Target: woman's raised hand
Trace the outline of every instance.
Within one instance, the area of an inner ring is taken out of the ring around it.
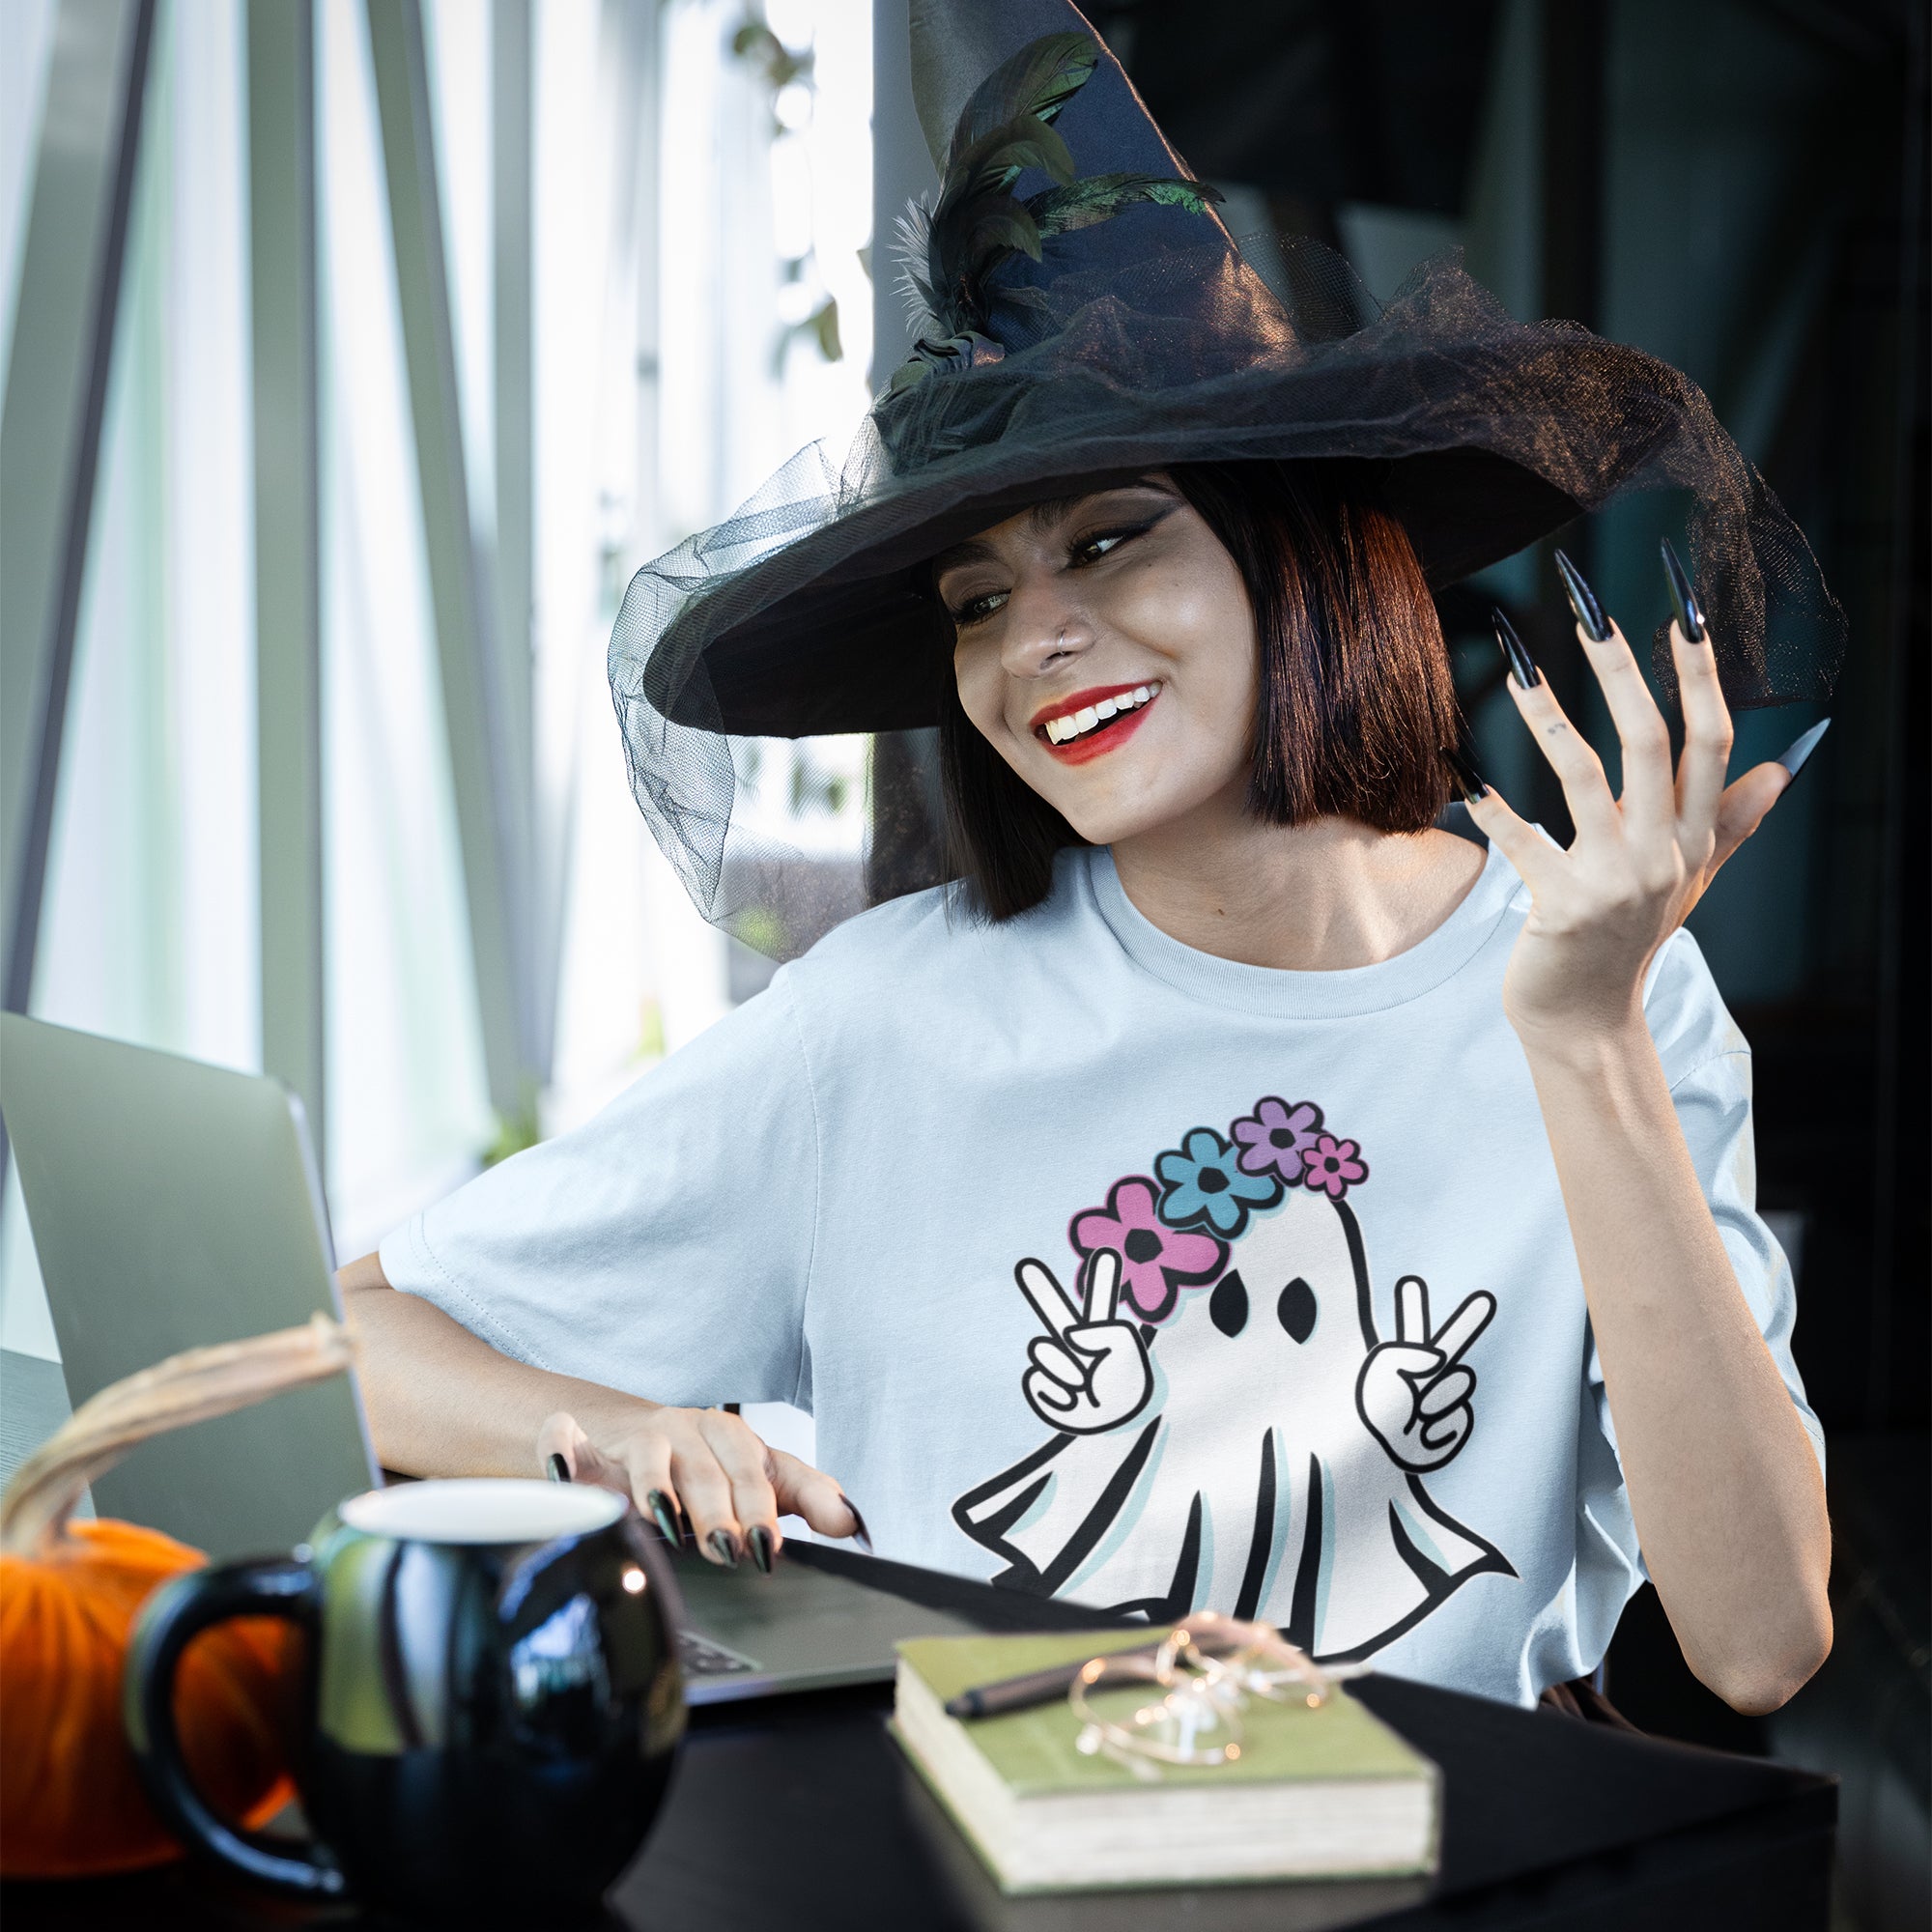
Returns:
[[[767,1573],[782,1541],[778,1518],[795,1513],[820,1534],[869,1541],[863,1519],[832,1477],[781,1450],[772,1449],[736,1414],[721,1408],[684,1408],[639,1405],[635,1413],[601,1429],[596,1439],[568,1412],[554,1412],[540,1426],[536,1445],[539,1468],[560,1454],[573,1481],[596,1483],[631,1497],[673,1545],[680,1540],[679,1512],[688,1520],[696,1548],[710,1561],[733,1569],[745,1554]]]
[[[1643,976],[1658,948],[1677,929],[1725,862],[1756,829],[1795,774],[1778,760],[1757,765],[1726,787],[1732,724],[1695,600],[1685,597],[1670,634],[1685,724],[1684,750],[1672,773],[1669,732],[1631,649],[1566,558],[1561,560],[1582,645],[1604,694],[1622,747],[1623,795],[1612,795],[1602,762],[1567,717],[1499,611],[1497,631],[1511,664],[1510,695],[1562,785],[1577,833],[1569,849],[1558,848],[1517,814],[1493,789],[1470,787],[1469,815],[1513,864],[1531,891],[1534,905],[1511,957],[1504,987],[1505,1009],[1520,1037],[1570,1049],[1640,1019]]]

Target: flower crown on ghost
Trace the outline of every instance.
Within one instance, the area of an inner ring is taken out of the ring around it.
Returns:
[[[1357,1142],[1328,1132],[1319,1104],[1264,1096],[1224,1134],[1205,1125],[1187,1131],[1179,1148],[1161,1152],[1153,1164],[1156,1178],[1131,1174],[1113,1184],[1104,1207],[1083,1210],[1069,1224],[1068,1236],[1085,1271],[1095,1255],[1108,1251],[1120,1257],[1122,1295],[1143,1321],[1159,1324],[1174,1313],[1182,1291],[1208,1288],[1225,1268],[1230,1245],[1243,1233],[1251,1214],[1273,1208],[1298,1184],[1338,1204],[1370,1175]]]

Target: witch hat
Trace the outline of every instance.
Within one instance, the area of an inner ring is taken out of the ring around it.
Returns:
[[[1449,256],[1422,265],[1380,310],[1339,255],[1306,240],[1288,242],[1286,286],[1265,283],[1218,217],[1215,193],[1172,152],[1116,60],[1068,0],[910,0],[915,96],[941,188],[900,225],[917,340],[841,461],[818,445],[800,453],[731,517],[636,574],[611,643],[610,674],[639,804],[705,916],[727,925],[769,896],[787,860],[734,825],[735,774],[728,738],[899,730],[937,723],[952,632],[926,582],[932,555],[1039,498],[1191,461],[1321,459],[1362,465],[1411,538],[1432,587],[1452,583],[1634,488],[1686,491],[1692,564],[1729,702],[1735,709],[1829,695],[1845,627],[1802,534],[1719,425],[1700,388],[1667,364],[1564,322],[1519,324]],[[1669,689],[1668,634],[1661,634],[1657,668]]]

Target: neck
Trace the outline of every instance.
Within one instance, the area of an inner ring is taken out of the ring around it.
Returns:
[[[1136,909],[1169,936],[1201,951],[1239,962],[1288,970],[1331,971],[1375,964],[1406,950],[1434,931],[1463,898],[1483,867],[1483,853],[1470,842],[1437,831],[1394,836],[1341,817],[1292,827],[1269,826],[1222,802],[1202,811],[1116,842],[1111,851],[1123,889]]]

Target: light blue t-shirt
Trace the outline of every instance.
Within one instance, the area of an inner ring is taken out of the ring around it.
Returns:
[[[934,891],[856,917],[580,1129],[497,1166],[383,1243],[385,1274],[516,1359],[678,1405],[790,1401],[815,1415],[819,1460],[861,1504],[881,1555],[1160,1617],[1205,1606],[1274,1621],[1310,1651],[1514,1702],[1594,1668],[1643,1571],[1571,1238],[1526,1062],[1502,1011],[1501,980],[1529,895],[1499,852],[1451,917],[1413,949],[1375,966],[1321,974],[1255,968],[1194,951],[1164,934],[1131,906],[1105,850],[1063,853],[1048,901],[1004,925],[972,923]],[[1814,1443],[1821,1440],[1790,1354],[1791,1271],[1755,1209],[1748,1051],[1688,933],[1661,950],[1644,1004],[1687,1141],[1743,1290]]]

